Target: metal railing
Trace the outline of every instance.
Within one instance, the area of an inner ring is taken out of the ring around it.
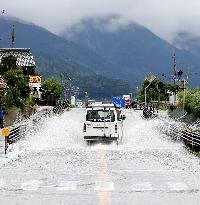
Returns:
[[[190,146],[191,146],[192,150],[195,150],[196,151],[200,149],[200,133],[193,132],[188,130],[183,130],[182,133],[182,138],[185,143]]]
[[[158,117],[158,119],[163,121],[165,123],[165,127],[167,127],[167,130],[165,130],[165,134],[174,138],[181,140],[194,151],[199,151],[200,149],[200,133],[196,132],[191,129],[184,128],[186,127],[190,127],[194,125],[194,124],[198,124],[200,123],[200,119],[198,119],[194,122],[191,124],[190,124],[187,126],[183,124],[182,126],[177,126],[166,121]],[[185,117],[186,114],[181,117],[176,121],[181,123],[180,119],[181,120],[184,116]],[[164,128],[162,131],[163,132]]]
[[[5,154],[7,154],[7,152],[8,146],[14,143],[23,137],[22,130],[24,127],[25,126],[15,126],[17,127],[13,127],[9,129],[9,135],[7,136],[5,136]]]
[[[146,119],[150,118],[154,118],[158,116],[155,114],[154,115],[154,111],[147,108],[144,108],[143,111],[143,117]]]

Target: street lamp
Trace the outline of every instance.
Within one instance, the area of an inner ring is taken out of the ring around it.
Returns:
[[[150,83],[145,87],[145,109],[146,107],[147,103],[146,100],[147,102],[146,98],[147,98],[146,94],[147,96],[146,91],[147,89],[156,78],[155,76],[150,76],[152,77],[146,80]]]

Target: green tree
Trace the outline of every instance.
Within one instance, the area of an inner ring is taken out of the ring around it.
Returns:
[[[196,117],[200,117],[200,88],[195,88],[197,89],[187,89],[184,91],[179,92],[178,95],[179,105],[183,107],[184,105],[184,109],[188,112],[190,113],[190,112],[194,114]]]
[[[8,88],[2,91],[1,95],[1,99],[0,99],[5,108],[8,108],[14,106],[21,108],[25,106],[27,100],[28,100],[30,93],[29,80],[27,76],[23,75],[23,69],[17,66],[16,63],[16,58],[12,56],[8,56],[3,58],[2,59],[0,67],[0,72],[8,86]]]
[[[6,82],[9,88],[8,90],[8,94],[10,94],[6,97],[10,98],[10,102],[17,107],[23,108],[26,102],[26,101],[29,97],[30,93],[29,80],[27,76],[24,76],[21,69],[17,69],[19,70],[10,70],[5,73],[3,75]]]
[[[14,70],[17,69],[16,63],[17,59],[17,58],[13,56],[9,56],[7,57],[3,57],[1,61],[0,69],[0,73],[1,75],[5,73],[10,70]]]
[[[62,87],[60,82],[57,78],[53,77],[48,79],[42,83],[42,88],[45,90],[51,91],[51,92],[55,93],[55,98],[56,100],[60,99],[61,94],[62,90]]]
[[[159,101],[157,100],[164,101],[168,100],[168,95],[166,91],[169,90],[169,85],[164,83],[157,78],[153,80],[150,85],[148,84],[151,83],[147,80],[144,80],[144,81],[141,88],[140,97],[140,101],[143,102],[145,101],[145,88],[149,85],[150,86],[146,89],[147,97],[147,102],[154,101]]]

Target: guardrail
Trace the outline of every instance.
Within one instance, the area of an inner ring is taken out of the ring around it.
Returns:
[[[196,132],[191,129],[185,128],[186,127],[193,126],[194,124],[198,124],[200,123],[200,119],[197,119],[194,123],[187,126],[183,124],[182,126],[177,126],[166,121],[158,117],[158,118],[164,122],[165,126],[169,127],[167,128],[169,129],[162,129],[162,126],[161,129],[163,133],[163,130],[165,134],[169,136],[174,140],[182,140],[186,145],[187,146],[193,151],[200,151],[200,133]],[[181,122],[180,120],[186,115],[183,115],[183,116],[179,118],[177,122]]]
[[[143,117],[147,119],[149,118],[153,118],[157,117],[156,113],[155,115],[154,112],[147,108],[144,108],[143,111]]]
[[[54,106],[53,111],[55,113],[59,113],[63,111],[64,110],[68,109],[68,111],[70,107],[69,103],[68,103],[64,101],[65,102],[62,102],[56,106]]]
[[[187,145],[193,150],[195,151],[199,151],[200,149],[200,133],[197,133],[193,131],[187,130],[183,130],[182,133],[182,138],[183,140],[186,144]]]
[[[8,146],[14,143],[23,137],[22,132],[22,130],[23,126],[17,126],[9,129],[7,128],[3,128],[2,131],[3,136],[4,134],[5,140],[5,154],[7,154],[7,152]]]

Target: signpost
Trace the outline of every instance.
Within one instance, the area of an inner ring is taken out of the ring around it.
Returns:
[[[10,130],[7,128],[3,128],[2,130],[2,134],[5,138],[5,155],[6,153],[8,144],[7,146],[7,143],[8,139],[7,139],[10,134]]]

